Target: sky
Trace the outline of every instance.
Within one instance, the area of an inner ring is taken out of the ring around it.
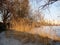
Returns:
[[[51,20],[58,20],[59,22],[60,18],[60,1],[56,1],[56,2],[50,5],[49,6],[49,7],[44,9],[43,11],[42,9],[42,13],[44,14],[44,19]],[[37,10],[39,6],[44,5],[46,1],[44,0],[40,2],[40,0],[30,0],[30,4],[32,9],[35,10]]]
[[[47,9],[44,11],[45,15],[46,20],[47,19],[56,20],[60,20],[60,1],[55,2],[54,4],[50,5],[49,9],[50,11],[49,13]]]
[[[0,22],[2,22],[2,18],[1,11],[0,12]]]
[[[43,15],[44,13],[44,19],[53,20],[60,20],[60,1],[58,1],[56,2],[51,5],[48,6],[50,7],[43,10],[42,11]],[[43,1],[39,0],[29,0],[29,4],[30,4],[32,10],[37,10],[38,8],[39,7],[44,4],[46,4],[44,3],[48,1],[42,0]],[[2,21],[2,18],[0,13],[0,21]]]

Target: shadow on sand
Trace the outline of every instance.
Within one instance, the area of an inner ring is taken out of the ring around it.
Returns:
[[[12,38],[13,36],[13,38],[23,42],[24,43],[37,43],[37,45],[55,45],[58,41],[60,43],[59,41],[54,40],[50,39],[47,37],[43,37],[37,34],[33,34],[24,32],[17,31],[9,30],[7,31],[6,32],[6,37],[8,38]]]

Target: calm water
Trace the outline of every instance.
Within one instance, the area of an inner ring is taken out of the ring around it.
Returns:
[[[56,26],[52,28],[55,29],[58,36],[60,36],[60,26]]]
[[[49,27],[49,31],[50,29],[53,34],[55,32],[57,36],[60,36],[60,26],[44,26],[47,27],[47,31]]]
[[[48,34],[48,36],[51,35],[50,37],[53,37],[55,35],[59,37],[60,37],[60,26],[41,26],[43,27],[39,27],[32,30],[34,31],[31,31],[32,33],[41,34],[45,36]]]

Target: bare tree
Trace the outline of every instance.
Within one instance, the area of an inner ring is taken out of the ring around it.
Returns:
[[[18,20],[18,19],[27,17],[29,14],[29,0],[0,0],[0,9],[3,13],[2,19],[3,17],[3,23],[6,24],[8,24],[6,23],[10,21],[9,18],[11,19],[14,18],[14,20]],[[52,4],[58,0],[48,0],[48,2],[41,7],[43,8],[48,5]]]
[[[2,14],[1,13],[2,17],[2,20],[4,25],[7,26],[7,21],[9,17],[10,17],[8,8],[6,6],[5,1],[7,0],[0,0],[0,10]]]
[[[43,8],[50,5],[51,4],[55,3],[55,2],[59,0],[46,0],[47,2],[43,5],[39,7],[43,7],[40,9],[44,9]]]

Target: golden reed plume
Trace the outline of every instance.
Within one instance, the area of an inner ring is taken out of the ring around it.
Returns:
[[[18,31],[25,31],[23,32],[27,31],[25,32],[29,31],[34,28],[41,25],[39,25],[39,24],[34,21],[29,20],[31,19],[26,18],[22,18],[18,21],[17,21],[13,19],[11,22],[10,30],[11,29]]]

